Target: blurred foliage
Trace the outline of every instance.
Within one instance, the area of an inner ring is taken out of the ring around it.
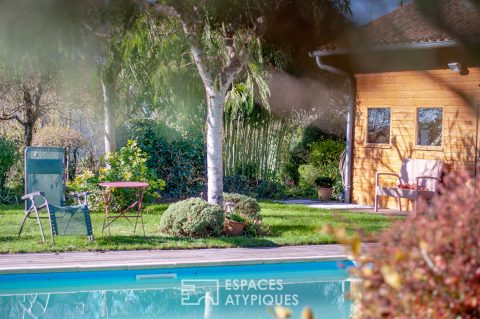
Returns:
[[[480,200],[475,185],[479,182],[468,176],[448,176],[440,195],[434,198],[430,205],[422,204],[416,216],[411,215],[405,222],[396,224],[381,235],[378,245],[369,248],[366,255],[359,259],[359,264],[353,273],[360,278],[353,291],[356,302],[355,318],[480,318],[480,242],[477,237],[480,227]]]
[[[275,318],[280,319],[287,319],[292,317],[292,311],[288,308],[281,306],[276,306],[274,307],[269,309],[269,311]],[[304,307],[301,313],[301,319],[314,319],[314,315],[310,307]]]

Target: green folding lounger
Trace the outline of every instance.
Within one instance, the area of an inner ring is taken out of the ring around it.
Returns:
[[[54,243],[54,236],[77,236],[86,235],[92,242],[93,234],[91,221],[87,203],[87,193],[76,194],[76,200],[79,205],[73,206],[65,206],[64,149],[55,147],[27,147],[25,150],[25,191],[26,195],[21,198],[25,201],[25,214],[18,235],[19,237],[27,218],[37,219],[43,240],[45,243],[45,237],[40,218],[49,218],[52,243]],[[48,216],[41,216],[42,211],[46,211]]]

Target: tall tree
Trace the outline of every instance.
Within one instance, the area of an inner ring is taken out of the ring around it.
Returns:
[[[246,2],[242,0],[161,0],[157,1],[145,0],[143,4],[158,13],[178,20],[181,24],[187,40],[191,53],[204,87],[207,103],[206,137],[207,141],[207,172],[208,202],[218,205],[223,205],[223,117],[225,101],[234,81],[243,72],[249,72],[262,88],[262,78],[253,75],[258,75],[258,62],[262,62],[260,40],[263,35],[270,18],[275,16],[282,4],[291,0],[255,0]],[[323,0],[310,0],[311,4],[308,8],[316,12],[320,12],[332,2]],[[339,0],[335,3],[343,8],[348,5],[348,0]],[[260,91],[266,93],[269,89]]]
[[[130,0],[118,0],[114,1],[104,0],[91,0],[82,2],[83,24],[84,28],[89,32],[88,40],[92,40],[93,54],[97,65],[103,99],[104,131],[104,139],[105,153],[114,152],[116,148],[116,115],[118,108],[117,84],[119,76],[123,66],[124,56],[123,48],[122,44],[125,37],[131,29],[138,15],[138,6]]]
[[[29,67],[22,72],[15,75],[13,71],[9,72],[4,70],[7,75],[0,79],[0,121],[9,121],[14,120],[22,126],[23,131],[24,145],[29,147],[32,143],[34,130],[36,125],[41,118],[58,106],[59,98],[55,91],[55,82],[53,75],[46,72],[42,72]]]

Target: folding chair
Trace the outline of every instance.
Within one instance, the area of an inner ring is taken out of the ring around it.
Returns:
[[[89,240],[93,242],[93,233],[92,226],[87,204],[87,193],[82,193],[74,195],[79,205],[73,206],[65,206],[64,152],[64,148],[48,147],[27,147],[25,150],[25,191],[26,195],[21,198],[25,201],[25,214],[18,235],[20,236],[27,219],[32,218],[37,220],[42,237],[43,242],[45,242],[45,237],[41,221],[41,218],[49,218],[50,230],[52,243],[54,243],[54,236],[77,236],[84,235],[88,236]],[[46,211],[49,216],[41,216],[40,211]]]

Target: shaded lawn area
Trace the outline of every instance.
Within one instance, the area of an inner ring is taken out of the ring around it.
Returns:
[[[159,227],[160,217],[168,205],[164,204],[147,206],[144,211],[146,237],[137,235],[133,235],[133,227],[125,220],[117,221],[111,226],[110,235],[107,229],[104,234],[101,233],[103,218],[103,213],[91,212],[95,238],[95,242],[89,242],[86,237],[55,237],[56,244],[42,243],[39,228],[35,219],[29,219],[20,238],[16,237],[23,215],[23,206],[0,206],[0,253],[36,252],[51,251],[122,250],[147,249],[179,249],[225,247],[261,247],[286,245],[322,244],[335,243],[335,239],[318,231],[322,226],[328,224],[345,227],[350,233],[355,229],[360,229],[367,234],[374,235],[401,218],[396,217],[359,213],[352,213],[348,212],[336,213],[326,210],[267,202],[262,202],[261,205],[264,224],[270,229],[267,235],[259,237],[246,237],[194,238],[182,238],[170,237],[160,234]],[[47,240],[51,240],[48,225],[48,219],[44,219],[43,224]]]

